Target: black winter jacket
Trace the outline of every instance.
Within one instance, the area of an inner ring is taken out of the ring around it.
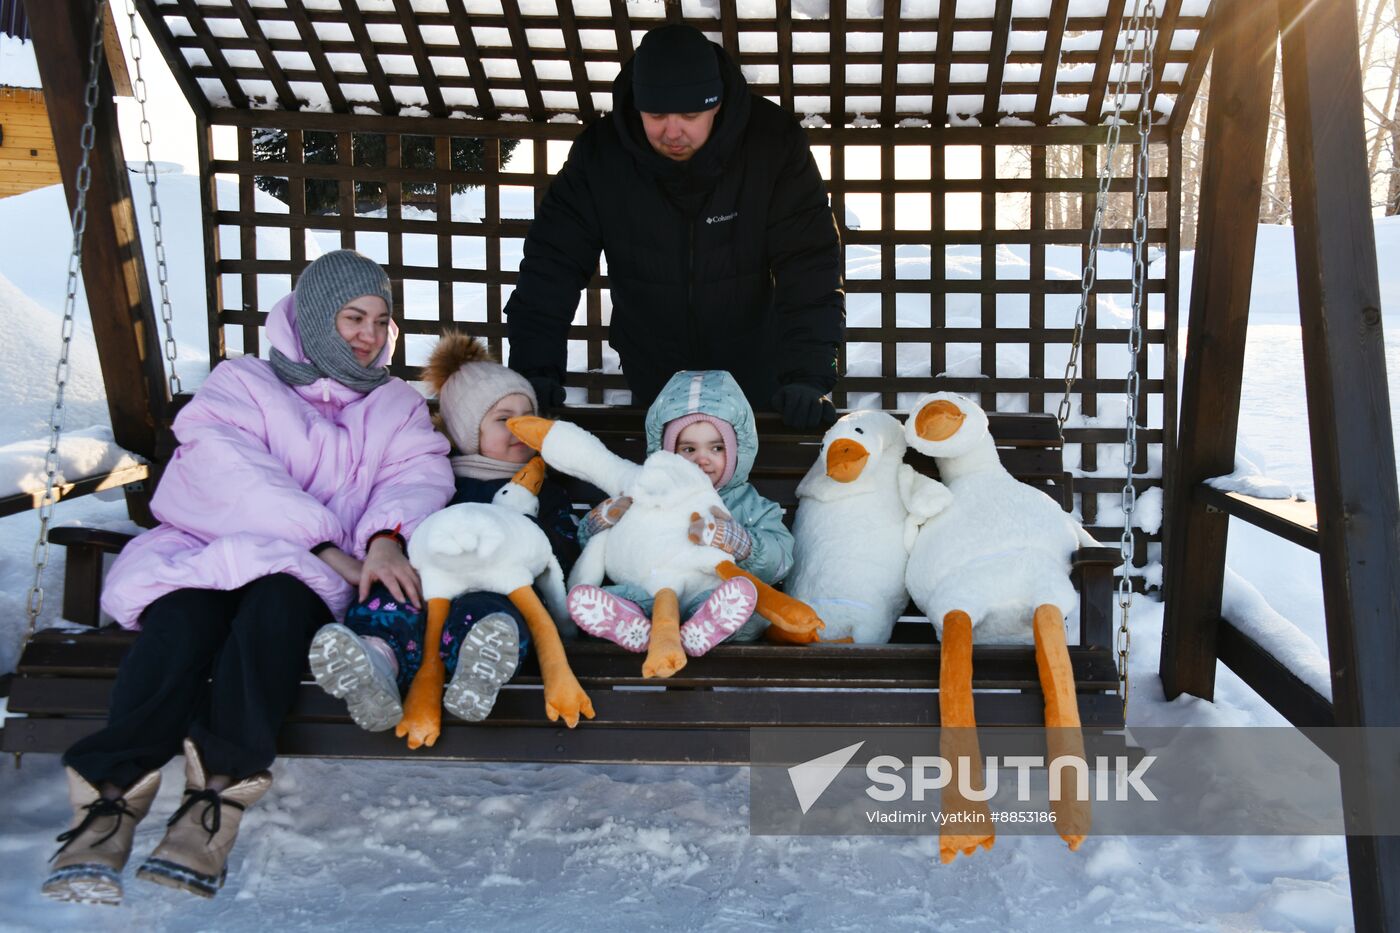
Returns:
[[[837,349],[845,333],[841,245],[823,183],[803,131],[793,116],[768,100],[750,94],[741,72],[717,44],[726,93],[710,137],[688,162],[671,161],[649,147],[632,101],[630,60],[614,82],[614,114],[584,129],[540,204],[526,240],[518,282],[507,305],[511,367],[527,375],[547,375],[561,380],[566,368],[567,333],[581,294],[603,250],[613,306],[608,338],[619,357],[636,406],[648,406],[674,371],[725,368],[734,376],[755,408],[767,409],[778,385],[800,380],[830,391],[837,379]]]

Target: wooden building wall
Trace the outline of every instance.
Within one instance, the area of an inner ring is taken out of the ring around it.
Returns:
[[[0,87],[0,162],[0,197],[6,197],[60,182],[59,168],[43,93],[39,89]]]

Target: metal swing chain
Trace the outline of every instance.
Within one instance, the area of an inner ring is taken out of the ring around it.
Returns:
[[[1126,714],[1129,690],[1128,665],[1131,644],[1129,618],[1133,597],[1131,571],[1135,554],[1135,540],[1133,532],[1136,495],[1134,476],[1137,464],[1137,415],[1140,378],[1138,363],[1142,350],[1144,326],[1148,308],[1147,288],[1148,270],[1146,243],[1148,220],[1148,181],[1152,111],[1149,103],[1154,88],[1153,53],[1156,37],[1156,13],[1154,0],[1147,0],[1145,9],[1150,23],[1145,27],[1141,87],[1138,111],[1139,144],[1135,169],[1133,242],[1132,319],[1129,331],[1129,367],[1125,390],[1126,424],[1123,454],[1126,477],[1122,492],[1123,530],[1120,540],[1121,569],[1118,584],[1118,604],[1120,608],[1120,623],[1116,638],[1119,661],[1120,692]]]
[[[161,317],[165,334],[164,353],[169,366],[168,386],[172,398],[181,391],[181,382],[176,369],[177,347],[173,332],[173,314],[168,285],[168,269],[163,237],[162,213],[157,196],[157,174],[151,151],[153,135],[146,108],[147,86],[141,71],[142,45],[137,30],[137,14],[131,0],[127,0],[126,10],[130,26],[130,53],[135,69],[133,93],[140,109],[140,137],[145,151],[144,176],[149,192],[149,213],[151,218],[161,306]]]
[[[63,424],[65,387],[69,377],[70,348],[74,329],[76,298],[82,261],[81,246],[87,222],[87,196],[91,180],[90,158],[95,144],[95,112],[99,97],[99,72],[103,49],[103,18],[99,4],[94,15],[89,57],[89,76],[85,91],[85,117],[80,136],[81,158],[75,179],[76,198],[72,214],[73,241],[68,267],[66,292],[61,333],[60,354],[55,373],[55,399],[50,416],[50,442],[45,458],[45,491],[39,507],[39,530],[33,553],[34,563],[34,578],[26,599],[27,625],[24,644],[31,639],[44,604],[43,574],[49,555],[48,528],[56,498],[55,491],[58,450]]]
[[[1136,465],[1136,410],[1140,384],[1136,364],[1142,343],[1142,318],[1145,314],[1148,144],[1153,119],[1149,103],[1153,87],[1153,55],[1156,38],[1157,13],[1155,0],[1138,0],[1128,24],[1124,60],[1114,88],[1112,115],[1105,144],[1105,157],[1099,168],[1095,210],[1088,242],[1088,256],[1081,278],[1081,290],[1064,377],[1065,389],[1057,410],[1057,426],[1062,446],[1065,439],[1063,430],[1071,412],[1072,393],[1079,376],[1079,366],[1090,295],[1096,282],[1098,257],[1114,157],[1120,140],[1122,111],[1140,37],[1143,42],[1138,113],[1139,151],[1135,169],[1134,193],[1132,319],[1129,334],[1130,363],[1125,394],[1127,412],[1124,451],[1127,475],[1122,495],[1125,528],[1120,538],[1121,571],[1118,587],[1118,601],[1121,612],[1115,647],[1118,657],[1120,697],[1126,709],[1129,688],[1127,663],[1132,643],[1128,623],[1133,594],[1130,573],[1135,551],[1132,529],[1136,498],[1133,476]]]

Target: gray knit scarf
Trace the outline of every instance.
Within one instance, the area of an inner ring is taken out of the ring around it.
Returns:
[[[388,277],[376,262],[352,250],[339,250],[325,254],[306,267],[295,289],[295,321],[302,349],[311,362],[303,363],[292,359],[274,347],[270,354],[271,367],[284,383],[294,386],[308,385],[322,378],[329,378],[358,392],[368,393],[392,378],[386,367],[362,365],[348,344],[338,333],[335,323],[336,315],[345,304],[364,295],[381,296],[392,311],[392,293]]]

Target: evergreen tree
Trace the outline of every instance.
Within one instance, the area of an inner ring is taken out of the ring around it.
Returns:
[[[454,137],[451,141],[451,170],[480,173],[485,170],[486,145],[483,139]],[[351,137],[353,165],[368,167],[383,167],[386,163],[386,138],[384,134],[354,133]],[[266,129],[255,132],[252,143],[254,161],[285,164],[288,160],[287,132],[282,130]],[[339,158],[336,133],[307,131],[303,135],[304,161],[309,164],[338,164]],[[306,179],[306,211],[310,214],[333,213],[337,206],[340,185],[333,179]],[[400,163],[405,168],[435,168],[435,140],[432,136],[400,136],[402,149]],[[384,208],[386,201],[384,185],[380,182],[360,181],[355,183],[355,209],[358,214]],[[404,203],[433,203],[436,191],[435,183],[403,183],[402,190]],[[288,200],[288,178],[274,175],[259,175],[254,179],[257,187],[284,202]],[[516,139],[501,139],[500,146],[502,165],[506,163],[518,143]],[[474,186],[463,183],[451,185],[453,193],[461,193]]]

